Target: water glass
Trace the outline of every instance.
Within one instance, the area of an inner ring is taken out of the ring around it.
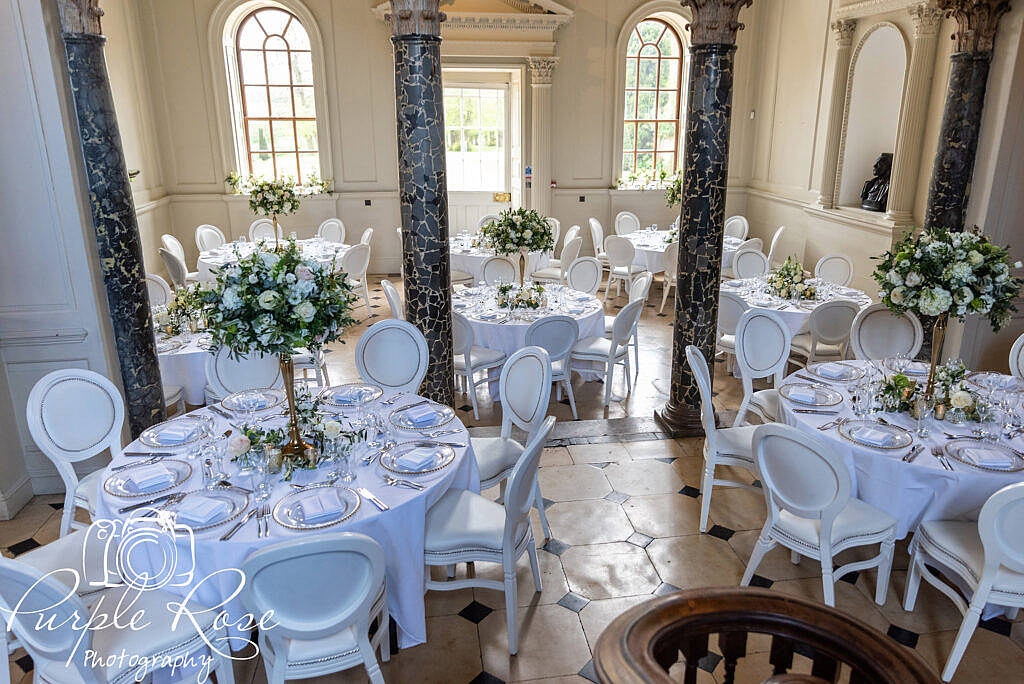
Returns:
[[[926,419],[930,416],[932,408],[930,403],[928,397],[920,393],[914,399],[915,408],[917,415],[917,425],[915,431],[918,437],[925,438],[929,436],[929,432],[926,425]]]
[[[253,466],[253,470],[251,476],[251,488],[253,489],[255,502],[263,502],[269,498],[271,489],[270,478],[270,474],[268,468],[268,456],[265,449],[254,449],[250,451],[250,458]]]
[[[993,402],[979,399],[976,405],[976,410],[978,417],[980,437],[985,440],[990,441],[997,441],[999,436],[999,426],[997,421],[999,412],[997,408]]]
[[[333,440],[334,444],[332,446],[334,466],[334,472],[337,476],[337,478],[345,482],[350,482],[355,480],[356,476],[352,471],[350,459],[352,454],[352,446],[347,438],[340,437]]]

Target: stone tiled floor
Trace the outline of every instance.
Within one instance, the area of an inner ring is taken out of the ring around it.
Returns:
[[[738,583],[764,517],[763,496],[755,490],[715,490],[708,534],[697,534],[700,500],[701,440],[666,440],[651,419],[652,411],[664,403],[651,381],[668,376],[671,319],[648,307],[641,324],[641,367],[634,394],[604,410],[601,384],[578,385],[576,394],[582,421],[572,422],[568,406],[553,402],[551,410],[560,420],[541,461],[540,482],[553,534],[540,553],[543,591],[535,592],[525,557],[519,566],[520,650],[515,658],[507,654],[504,602],[500,592],[468,589],[426,594],[428,643],[398,653],[383,668],[388,682],[486,682],[509,681],[564,682],[595,680],[590,653],[601,631],[616,615],[664,591]],[[907,614],[901,607],[907,564],[906,543],[899,543],[886,606],[873,603],[874,572],[844,577],[836,586],[837,606],[914,649],[938,671],[945,660],[961,618],[951,603],[931,587],[923,584],[915,612]],[[954,682],[1024,682],[1024,624],[998,619],[983,624],[975,634]],[[0,550],[13,557],[55,538],[60,496],[40,496],[9,522],[0,522]],[[784,551],[776,549],[761,564],[754,584],[820,601],[822,592],[819,565],[805,559],[793,566]],[[332,383],[355,377],[353,344],[366,325],[386,315],[386,304],[379,288],[373,290],[373,318],[349,332],[344,343],[335,344],[328,358]],[[769,674],[766,646],[753,647],[738,669],[737,682],[759,682]],[[501,417],[480,389],[481,419],[462,409],[460,415],[476,434],[492,434]],[[741,393],[740,385],[716,364],[716,403],[721,412],[737,407]],[[10,659],[11,680],[17,684],[30,682],[32,663],[22,650]],[[266,682],[262,663],[244,662],[236,666],[237,683]],[[724,670],[719,658],[710,656],[702,661],[701,683],[720,681]],[[321,681],[366,681],[362,669],[325,677]],[[477,574],[500,578],[500,569],[477,566]],[[620,373],[613,388],[616,394],[626,394]],[[750,482],[754,478],[740,470],[731,476]],[[809,672],[809,662],[797,656],[798,668]],[[607,305],[611,314],[624,298]],[[534,512],[535,534],[543,537]]]

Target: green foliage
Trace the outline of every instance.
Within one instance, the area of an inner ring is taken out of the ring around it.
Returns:
[[[817,295],[816,287],[808,282],[807,276],[800,262],[790,255],[779,268],[769,274],[767,279],[769,288],[774,295],[787,299],[794,297],[801,299],[815,299]]]
[[[481,245],[493,249],[497,254],[510,255],[522,252],[545,252],[554,249],[554,237],[550,224],[535,210],[520,208],[504,210],[497,221],[493,221],[481,227]]]

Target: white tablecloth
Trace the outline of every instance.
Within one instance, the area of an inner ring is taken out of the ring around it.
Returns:
[[[183,388],[185,402],[191,405],[201,405],[205,403],[205,388],[206,384],[205,365],[210,338],[207,334],[192,334],[189,341],[185,342],[184,337],[180,335],[164,340],[158,332],[158,345],[177,342],[183,346],[158,353],[159,366],[162,380],[165,385],[177,385]]]
[[[733,258],[743,240],[730,236],[725,236],[723,242],[722,269],[731,268],[732,264]]]
[[[496,254],[491,250],[469,247],[457,247],[453,246],[450,253],[451,265],[452,270],[458,270],[472,275],[474,284],[483,282],[482,268],[485,261]],[[527,255],[526,278],[534,272],[547,267],[549,262],[549,253],[532,252]],[[516,255],[506,257],[515,264],[518,272],[520,258]]]
[[[218,269],[227,264],[236,262],[239,254],[243,257],[249,255],[256,249],[252,242],[243,243],[228,243],[219,249],[201,252],[197,264],[200,281],[204,283],[215,281],[214,269]],[[339,265],[343,255],[350,249],[352,245],[327,241],[322,241],[318,244],[315,239],[298,240],[297,243],[302,250],[304,258],[312,260],[325,265],[334,261]]]
[[[640,266],[652,273],[659,273],[664,271],[664,250],[670,242],[668,238],[669,231],[657,231],[639,230],[624,236],[634,244],[635,252],[634,265]],[[733,257],[739,244],[743,241],[726,235],[723,244],[722,269],[731,267]]]
[[[954,468],[952,472],[945,470],[931,453],[931,447],[945,444],[944,430],[956,434],[968,434],[971,427],[929,420],[930,437],[923,439],[915,437],[915,444],[924,443],[926,448],[909,464],[901,460],[909,449],[887,451],[858,445],[840,436],[835,429],[820,431],[816,427],[838,417],[853,417],[846,383],[828,383],[845,396],[838,416],[828,416],[794,413],[792,409],[801,406],[781,398],[782,421],[803,431],[824,438],[844,459],[850,469],[853,495],[897,518],[899,539],[913,532],[922,521],[949,519],[976,520],[981,506],[994,493],[1006,485],[1024,480],[1024,472],[996,473],[979,470],[948,458]],[[885,420],[908,429],[916,429],[916,423],[909,415],[886,413]],[[1024,448],[1024,439],[1018,438],[1010,444],[1019,450]],[[785,383],[807,381],[790,375]],[[864,365],[866,362],[846,361],[852,365]]]
[[[426,642],[424,595],[424,524],[426,511],[450,488],[479,491],[479,474],[470,441],[461,422],[456,417],[448,426],[463,430],[463,434],[449,436],[444,439],[467,444],[465,448],[457,448],[454,462],[439,472],[412,478],[428,486],[424,491],[385,486],[377,464],[363,465],[360,458],[353,458],[353,468],[357,481],[339,484],[351,487],[365,487],[391,507],[383,513],[365,498],[354,516],[340,524],[317,531],[293,531],[271,521],[271,538],[257,539],[255,522],[250,521],[229,541],[219,541],[229,524],[195,534],[195,580],[186,586],[163,588],[182,596],[197,585],[196,600],[208,606],[219,606],[236,620],[245,613],[240,600],[227,600],[237,584],[237,573],[221,573],[208,582],[201,581],[219,570],[239,568],[246,557],[259,548],[301,535],[343,531],[362,533],[375,539],[384,548],[387,564],[387,586],[389,611],[399,627],[398,640],[401,648]],[[100,478],[96,519],[115,519],[128,517],[117,513],[116,509],[147,498],[129,499],[113,497],[103,490],[106,473]],[[299,484],[321,481],[327,476],[327,467],[312,471],[296,471],[292,481]],[[274,475],[275,486],[267,503],[274,504],[293,489],[279,477]],[[202,487],[201,468],[197,458],[193,463],[193,476],[178,490],[185,491]],[[238,473],[233,463],[228,463],[229,479],[236,485],[251,488],[248,477]],[[398,431],[395,437],[399,442],[414,439],[417,433]],[[228,421],[211,412],[218,422],[217,429],[222,432],[230,427]],[[395,408],[417,401],[418,397],[410,395],[396,403]],[[121,456],[112,462],[112,466],[140,460]],[[146,450],[137,441],[125,450]],[[343,578],[323,578],[328,581],[343,581]],[[198,409],[194,414],[206,413],[207,409]],[[236,630],[231,636],[241,637],[242,633]],[[273,427],[276,423],[268,422],[265,427]]]
[[[770,310],[777,314],[788,327],[794,336],[808,331],[808,320],[817,302],[802,302],[795,307],[791,301],[772,296],[762,292],[765,282],[765,278],[751,278],[750,279],[724,281],[719,290],[723,292],[729,291],[742,297],[750,307],[755,309]],[[809,283],[817,285],[819,289],[819,302],[840,298],[855,301],[863,308],[871,303],[871,299],[863,292],[854,288],[844,288],[812,278]]]

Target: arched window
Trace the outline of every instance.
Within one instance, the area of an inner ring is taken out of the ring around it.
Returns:
[[[245,150],[251,174],[268,178],[293,177],[300,185],[313,176],[320,176],[320,162],[313,80],[312,54],[309,36],[299,19],[288,11],[274,7],[263,7],[248,14],[239,24],[235,38],[243,131],[240,136],[245,140]]]
[[[625,58],[625,98],[622,161],[621,171],[625,175],[663,168],[670,173],[677,171],[683,68],[684,64],[682,43],[676,30],[666,21],[652,17],[639,22],[629,37]]]

